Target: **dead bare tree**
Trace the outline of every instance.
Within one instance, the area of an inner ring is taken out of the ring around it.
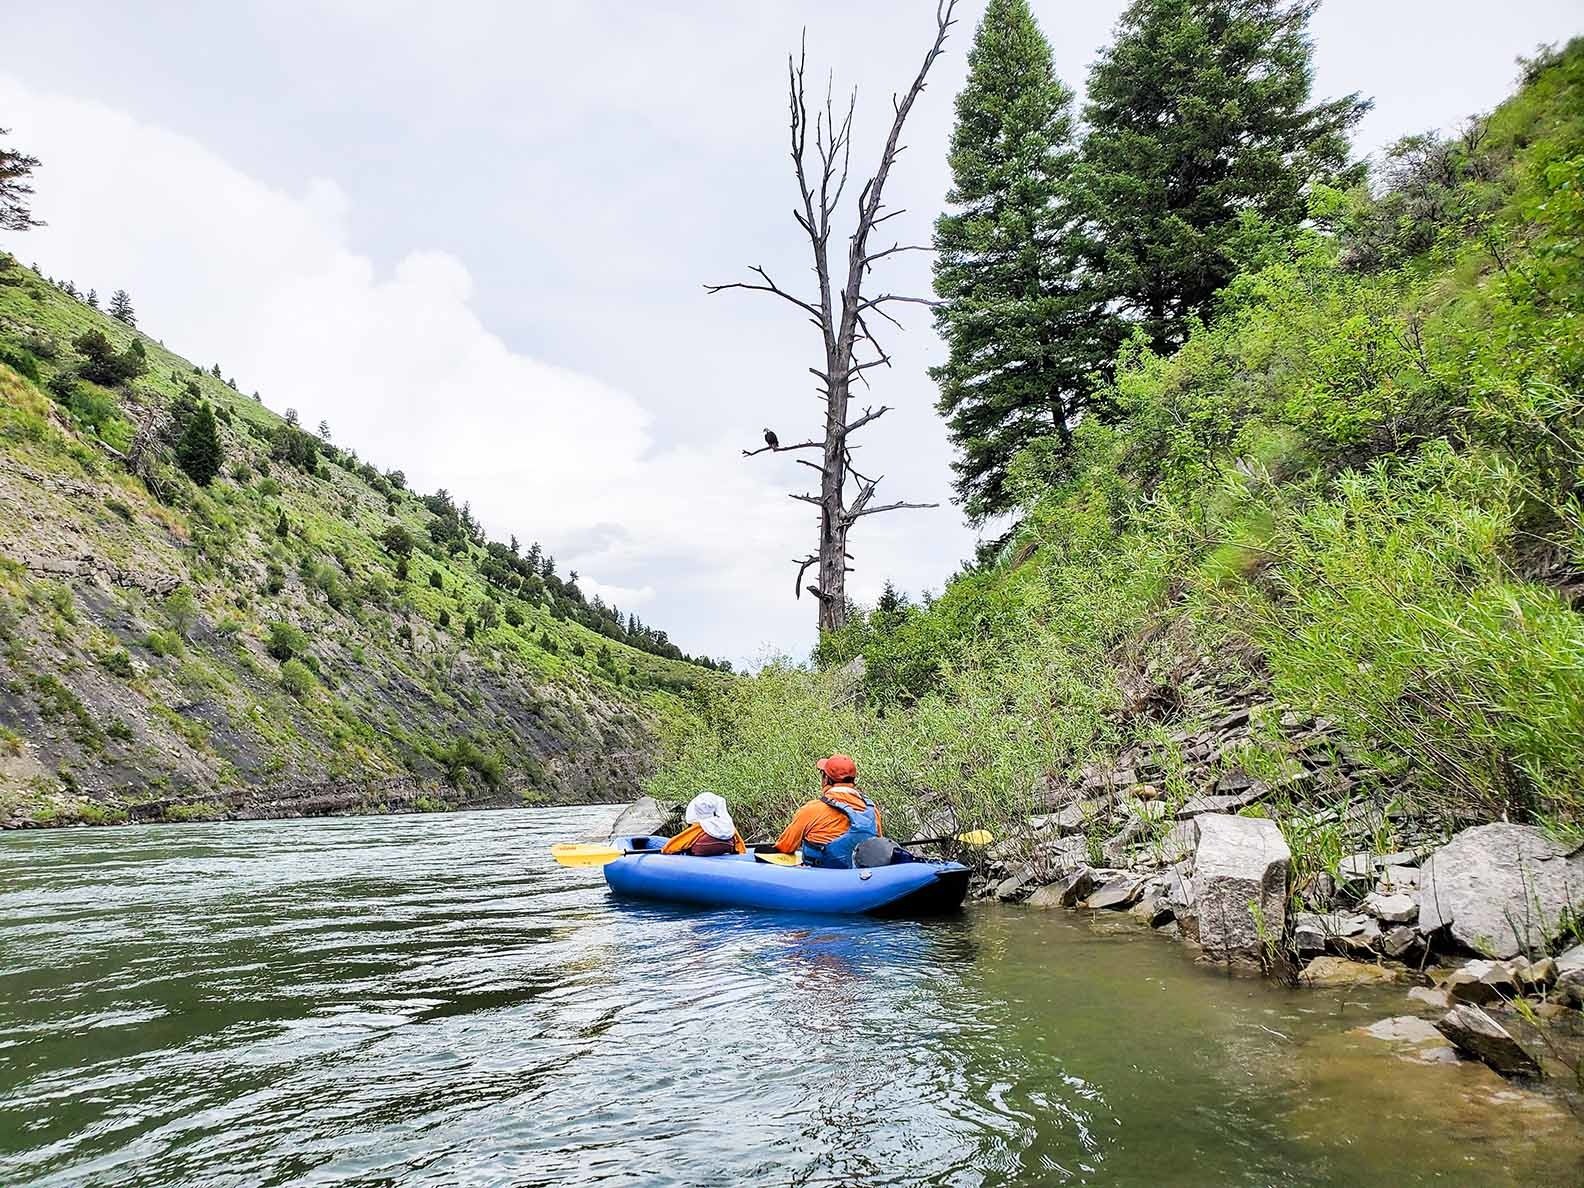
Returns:
[[[819,493],[792,493],[790,497],[819,508],[818,548],[793,562],[798,568],[793,591],[799,597],[808,568],[818,565],[817,581],[805,587],[817,600],[820,631],[840,629],[846,618],[847,539],[859,518],[907,508],[934,508],[936,503],[873,503],[882,476],[869,477],[854,468],[849,437],[890,411],[887,405],[865,407],[861,415],[848,421],[852,384],[868,386],[867,371],[892,362],[869,327],[877,317],[902,327],[886,306],[899,303],[934,304],[930,299],[886,292],[866,297],[862,288],[875,263],[894,254],[930,248],[898,243],[872,252],[869,239],[877,227],[905,211],[887,209],[881,198],[887,178],[899,152],[902,129],[953,24],[954,0],[937,0],[936,35],[907,93],[892,96],[894,116],[878,167],[858,196],[856,226],[848,242],[845,279],[835,291],[829,256],[832,219],[847,184],[856,89],[838,122],[828,85],[823,110],[816,108],[813,124],[816,165],[812,182],[806,153],[810,123],[804,85],[806,43],[797,58],[788,57],[791,151],[801,204],[792,214],[811,245],[818,297],[807,301],[781,288],[762,266],[750,269],[760,280],[704,286],[711,293],[737,288],[776,295],[804,312],[822,335],[823,367],[811,367],[826,408],[822,438],[743,451],[744,458],[764,453],[818,451],[822,460],[795,459],[821,474]],[[849,475],[858,487],[850,502],[845,493]]]

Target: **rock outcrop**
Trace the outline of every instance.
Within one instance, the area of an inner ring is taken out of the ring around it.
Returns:
[[[1285,932],[1285,905],[1291,853],[1274,820],[1209,814],[1197,818],[1199,835],[1193,864],[1198,940],[1206,955],[1225,960],[1262,960],[1267,944],[1277,945]]]
[[[1420,871],[1421,899],[1417,926],[1426,936],[1446,927],[1463,946],[1492,958],[1508,958],[1523,952],[1543,952],[1559,935],[1566,915],[1584,907],[1584,854],[1571,853],[1536,827],[1498,823],[1464,830],[1430,856]]]

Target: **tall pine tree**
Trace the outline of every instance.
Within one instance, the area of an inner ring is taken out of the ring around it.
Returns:
[[[177,444],[176,460],[181,469],[199,486],[207,486],[219,471],[222,461],[222,455],[215,417],[209,403],[203,402],[191,417]]]
[[[123,289],[116,289],[112,295],[109,311],[112,317],[130,326],[136,326],[136,318],[134,309],[128,293]]]
[[[1349,168],[1348,131],[1369,108],[1356,94],[1312,105],[1312,48],[1307,26],[1319,0],[1134,0],[1119,21],[1115,42],[1095,62],[1089,79],[1083,176],[1096,226],[1104,240],[1105,294],[1142,327],[1156,350],[1167,350],[1182,342],[1190,317],[1205,312],[1213,296],[1237,271],[1236,255],[1252,214],[1261,233],[1289,230],[1306,217],[1308,192],[1315,182],[1340,180]]]
[[[1086,261],[1093,248],[1078,217],[1071,177],[1076,161],[1071,92],[1055,74],[1050,46],[1030,13],[1027,0],[990,0],[970,52],[968,81],[958,97],[949,157],[954,182],[935,230],[936,323],[949,348],[948,361],[930,372],[940,387],[939,404],[960,457],[953,463],[958,500],[976,523],[1011,509],[1011,498],[1005,488],[1008,466],[1018,451],[1035,438],[1056,436],[1067,442],[1096,364],[1107,355],[1104,311],[1090,292]]]
[[[0,230],[21,232],[44,224],[32,216],[30,205],[33,193],[29,178],[39,164],[38,159],[21,151],[0,146]],[[0,128],[0,138],[9,135],[8,129]]]

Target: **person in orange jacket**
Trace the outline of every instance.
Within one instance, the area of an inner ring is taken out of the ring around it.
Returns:
[[[817,763],[821,776],[821,796],[803,805],[774,843],[774,849],[782,853],[801,853],[805,864],[848,869],[854,865],[854,850],[867,839],[883,836],[878,808],[856,788],[857,769],[853,758],[842,754],[833,754]]]
[[[715,792],[704,792],[695,796],[688,805],[685,814],[686,828],[666,842],[660,852],[664,854],[688,854],[704,857],[746,852],[746,847],[732,820],[725,800]]]

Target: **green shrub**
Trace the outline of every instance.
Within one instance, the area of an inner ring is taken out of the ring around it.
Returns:
[[[265,592],[271,596],[279,594],[284,587],[286,576],[283,567],[275,562],[270,562],[267,567],[264,588]]]
[[[180,656],[185,652],[182,638],[175,630],[164,629],[148,633],[142,641],[145,648],[157,656],[163,657]]]
[[[285,661],[281,668],[281,684],[293,696],[300,699],[306,696],[317,684],[315,672],[299,659],[293,658]]]
[[[185,639],[189,638],[193,629],[197,624],[199,613],[195,597],[190,587],[182,586],[171,593],[165,600],[163,606],[165,614],[173,629]]]
[[[436,568],[429,571],[428,583],[430,587],[436,590],[443,590],[444,586],[443,579],[440,571]]]
[[[129,653],[124,648],[116,648],[98,656],[98,662],[106,671],[123,678],[130,678],[134,675],[135,670]]]
[[[277,620],[270,625],[266,649],[271,656],[279,661],[285,662],[299,656],[306,651],[308,644],[307,636],[303,631],[291,623]]]
[[[435,759],[446,769],[448,780],[456,786],[470,770],[490,787],[499,787],[503,781],[504,762],[497,752],[485,750],[471,739],[466,737],[459,737],[435,752]]]

